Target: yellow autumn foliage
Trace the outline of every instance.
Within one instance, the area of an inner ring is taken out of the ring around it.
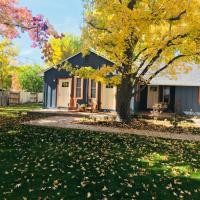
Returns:
[[[2,39],[0,42],[0,89],[6,90],[10,88],[11,84],[11,77],[14,71],[14,69],[12,65],[13,61],[14,61],[16,56],[17,56],[17,50],[13,45],[10,40],[6,39]]]
[[[113,70],[113,72],[116,70],[124,77],[131,74],[133,78],[133,85],[139,82],[141,78],[152,79],[152,70],[156,75],[164,70],[173,76],[180,71],[180,65],[182,66],[183,72],[187,72],[192,67],[183,63],[199,63],[200,47],[200,1],[198,0],[143,0],[85,0],[85,24],[83,28],[83,38],[85,51],[90,48],[92,48],[114,61],[116,65]],[[104,69],[99,71],[97,77],[101,76],[105,77],[107,70]],[[163,66],[163,70],[160,70]]]

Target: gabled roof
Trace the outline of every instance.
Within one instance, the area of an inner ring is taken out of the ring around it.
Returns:
[[[62,65],[66,62],[69,62],[75,58],[80,55],[82,56],[82,52],[80,52],[76,54],[65,59],[57,65],[52,66],[45,70],[44,73],[48,71],[53,68],[56,68],[56,66],[61,65]],[[95,56],[100,58],[104,60],[108,63],[112,65],[114,65],[114,62],[113,62],[109,60],[103,56],[98,54],[98,53],[93,50],[90,49],[89,52],[89,54],[83,57],[89,56],[90,54],[94,54]]]
[[[192,66],[192,70],[187,73],[184,73],[178,74],[176,78],[169,77],[171,76],[166,76],[160,75],[156,77],[151,81],[151,85],[160,85],[177,86],[200,86],[200,66],[194,65]]]

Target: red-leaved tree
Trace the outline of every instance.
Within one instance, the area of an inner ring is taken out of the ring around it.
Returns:
[[[44,43],[45,44],[48,39],[49,35],[56,35],[56,33],[53,28],[49,23],[47,19],[46,19],[41,15],[33,16],[31,11],[28,8],[24,7],[20,7],[18,3],[18,0],[0,0],[0,36],[10,38],[8,39],[13,39],[19,36],[20,32],[28,31],[30,37],[33,42],[32,47],[38,47],[36,46],[42,47]]]

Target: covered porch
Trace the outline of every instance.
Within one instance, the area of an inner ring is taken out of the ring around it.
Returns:
[[[88,111],[94,112],[97,111],[115,111],[116,109],[116,87],[115,87],[111,85],[102,84],[91,79],[85,79],[77,77],[67,77],[65,78],[60,78],[56,79],[56,89],[55,96],[56,94],[55,106],[47,108],[54,108],[81,111],[83,112]]]
[[[167,113],[174,113],[176,108],[175,101],[175,86],[167,86],[153,85],[149,85],[143,89],[141,88],[144,86],[139,86],[141,89],[141,91],[137,97],[135,101],[136,101],[136,108],[139,113],[150,113],[150,111],[152,111],[156,105],[161,104],[166,105],[166,108],[163,110]]]

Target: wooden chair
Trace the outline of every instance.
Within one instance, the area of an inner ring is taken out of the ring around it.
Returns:
[[[69,105],[67,106],[69,106],[69,110],[76,110],[78,107],[77,102],[77,98],[71,98],[70,101]]]
[[[86,107],[86,111],[93,112],[97,112],[97,107],[98,107],[97,103],[91,100],[90,99],[87,109]]]

